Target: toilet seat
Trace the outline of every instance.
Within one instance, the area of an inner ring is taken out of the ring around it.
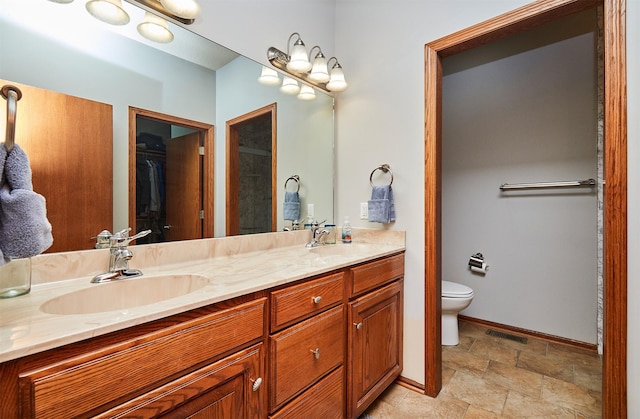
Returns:
[[[453,298],[468,298],[473,296],[473,289],[465,285],[453,282],[442,280],[442,297]]]

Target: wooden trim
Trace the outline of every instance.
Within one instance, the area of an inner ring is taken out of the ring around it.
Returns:
[[[604,5],[604,95],[605,171],[606,187],[604,196],[605,236],[604,333],[603,387],[602,401],[603,405],[603,418],[626,418],[627,414],[627,223],[627,103],[626,80],[626,0],[605,0]]]
[[[625,28],[626,0],[604,0],[605,64],[605,165],[606,169],[605,218],[605,301],[603,387],[603,418],[626,418],[627,412],[626,345],[627,335],[627,197],[627,165],[626,53]],[[438,291],[441,278],[439,249],[441,244],[440,212],[441,176],[439,164],[441,140],[441,59],[466,50],[601,4],[602,2],[575,0],[540,0],[425,45],[425,382],[425,393],[433,397],[441,390],[441,363],[437,362],[441,354],[440,333],[441,297]]]
[[[168,124],[180,126],[191,129],[202,131],[205,150],[203,169],[203,204],[204,214],[202,238],[213,238],[214,220],[214,207],[213,203],[214,191],[214,126],[210,124],[130,106],[129,111],[129,144],[128,148],[129,164],[129,209],[128,218],[130,227],[135,230],[136,222],[136,121],[138,116]]]
[[[517,335],[534,338],[536,339],[555,343],[590,352],[597,353],[597,345],[543,333],[535,331],[507,325],[490,321],[484,320],[463,315],[458,315],[459,320],[489,328]]]
[[[420,383],[402,376],[401,376],[396,379],[395,384],[399,385],[408,389],[415,392],[422,394],[425,392],[425,386]]]
[[[437,51],[427,45],[425,49],[426,65],[425,86],[426,90],[425,115],[425,270],[425,393],[432,397],[436,397],[442,387],[441,348],[441,208],[441,164],[442,74],[441,61]]]
[[[273,232],[277,231],[278,214],[277,183],[277,103],[273,103],[271,111],[272,141],[272,163],[271,161],[272,169],[272,190],[271,194],[272,198],[272,230]]]
[[[277,103],[273,103],[263,107],[229,120],[226,123],[226,211],[225,215],[226,223],[226,236],[240,234],[239,225],[234,218],[229,217],[228,214],[239,214],[239,195],[233,191],[238,191],[237,181],[239,174],[239,148],[238,127],[254,118],[270,114],[272,125],[271,135],[272,149],[272,182],[272,232],[277,230],[277,164],[277,155],[276,151],[277,141]]]

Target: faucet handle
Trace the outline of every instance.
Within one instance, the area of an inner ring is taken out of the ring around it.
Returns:
[[[128,237],[128,233],[132,228],[127,228],[118,232],[111,236],[110,243],[111,247],[125,247],[129,245],[133,241],[140,238],[145,236],[151,233],[151,229],[141,231],[133,236]]]

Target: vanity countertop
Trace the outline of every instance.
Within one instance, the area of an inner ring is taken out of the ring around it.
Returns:
[[[199,307],[306,278],[377,258],[400,252],[405,249],[403,240],[379,243],[358,243],[329,245],[313,249],[308,249],[299,244],[255,250],[143,268],[143,277],[128,279],[123,281],[135,281],[140,278],[164,275],[202,275],[210,281],[207,285],[188,294],[155,303],[124,309],[87,314],[47,314],[40,307],[48,301],[69,293],[93,287],[109,287],[116,283],[90,284],[91,276],[34,284],[29,294],[0,301],[0,362],[3,362],[158,319]],[[154,293],[151,286],[147,292]]]

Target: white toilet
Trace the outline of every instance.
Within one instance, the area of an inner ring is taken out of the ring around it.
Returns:
[[[442,345],[451,346],[459,345],[458,322],[458,313],[469,306],[473,298],[473,289],[465,285],[453,282],[442,280],[442,306],[441,339]]]

